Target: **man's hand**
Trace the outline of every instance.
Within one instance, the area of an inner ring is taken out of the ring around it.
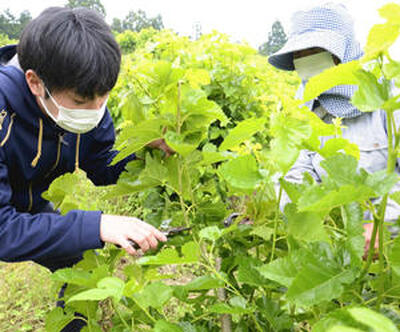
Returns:
[[[176,152],[168,146],[163,138],[161,138],[147,144],[147,146],[151,148],[155,148],[161,150],[165,152],[167,158],[168,157]]]
[[[100,226],[100,237],[102,241],[112,243],[118,245],[127,251],[131,255],[136,255],[136,251],[129,242],[129,240],[133,241],[139,245],[143,252],[145,252],[150,249],[156,249],[159,241],[166,242],[167,240],[166,236],[154,227],[153,226],[133,217],[129,217],[109,215],[102,215]]]
[[[364,230],[364,235],[363,233],[365,240],[364,254],[363,258],[366,259],[367,259],[368,255],[368,252],[371,244],[371,240],[373,229],[373,223],[363,224]],[[376,239],[374,246],[375,250],[377,250],[379,246],[379,241],[378,236],[377,234]]]

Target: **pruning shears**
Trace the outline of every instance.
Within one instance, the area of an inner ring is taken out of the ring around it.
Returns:
[[[161,231],[168,239],[178,235],[180,235],[185,232],[189,231],[193,228],[191,227],[173,227],[175,228],[170,228],[166,230],[162,231]],[[135,242],[131,240],[128,240],[132,247],[136,250],[140,248],[138,244]]]
[[[236,212],[232,213],[223,221],[224,228],[225,227],[230,227],[241,214]],[[248,217],[245,217],[241,220],[240,220],[238,224],[245,225],[249,225],[253,224],[253,220],[252,222]]]

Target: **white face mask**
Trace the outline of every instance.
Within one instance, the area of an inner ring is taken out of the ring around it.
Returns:
[[[80,134],[86,133],[96,127],[100,122],[105,112],[106,107],[107,103],[108,97],[100,108],[101,109],[73,109],[67,108],[58,104],[49,92],[47,88],[45,88],[52,101],[58,109],[58,114],[57,118],[51,113],[44,102],[42,97],[39,97],[42,105],[51,119],[60,127],[70,132]]]
[[[325,51],[320,53],[314,54],[307,56],[295,59],[293,61],[295,69],[302,80],[307,80],[316,75],[322,72],[327,69],[335,66],[332,55],[331,53]]]

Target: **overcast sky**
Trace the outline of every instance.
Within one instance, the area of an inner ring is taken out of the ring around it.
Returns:
[[[289,28],[290,17],[294,11],[327,2],[322,0],[205,0],[101,0],[107,11],[107,20],[110,24],[113,17],[123,18],[131,10],[144,9],[150,17],[161,13],[165,27],[173,29],[181,34],[192,35],[194,22],[200,22],[203,33],[209,32],[214,29],[229,34],[235,41],[247,40],[252,46],[257,47],[267,40],[267,35],[274,20],[280,20],[284,25],[286,32]],[[370,26],[381,21],[376,10],[386,3],[395,2],[400,4],[400,0],[334,0],[330,2],[339,2],[345,4],[354,18],[357,36],[362,45],[364,46]],[[35,18],[42,10],[50,6],[64,5],[68,0],[42,0],[38,1],[26,0],[0,0],[0,11],[9,8],[16,14],[27,8]],[[400,46],[396,46],[396,54],[400,54]]]

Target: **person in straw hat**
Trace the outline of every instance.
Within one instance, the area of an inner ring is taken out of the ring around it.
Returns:
[[[269,57],[268,62],[278,69],[297,72],[301,79],[301,84],[295,97],[302,99],[305,85],[310,78],[333,66],[359,59],[363,54],[361,47],[355,36],[353,20],[343,4],[326,3],[307,10],[298,11],[293,14],[291,22],[291,32],[287,42],[282,49]],[[315,113],[326,123],[331,123],[334,118],[341,117],[343,126],[342,133],[344,138],[359,146],[360,152],[359,167],[371,173],[387,168],[387,146],[386,113],[381,110],[365,113],[360,112],[351,102],[351,98],[358,87],[353,85],[341,85],[324,92],[316,98],[304,104]],[[305,172],[309,173],[317,182],[321,182],[321,177],[327,173],[319,164],[323,159],[317,152],[302,150],[296,162],[284,178],[288,181],[301,184]],[[400,207],[394,202],[389,199],[385,220],[396,220],[399,215]],[[373,226],[372,222],[364,224],[365,250],[369,248]],[[332,137],[320,137],[322,147]],[[282,206],[286,205],[289,201],[288,196],[284,195]],[[372,220],[371,215],[365,215],[365,220]],[[398,183],[392,191],[400,190]],[[400,173],[398,167],[396,171]]]

